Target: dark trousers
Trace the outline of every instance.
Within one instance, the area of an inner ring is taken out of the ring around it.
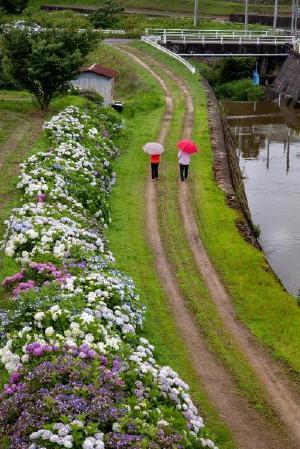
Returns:
[[[159,163],[151,163],[151,169],[152,179],[158,179],[158,171]]]
[[[188,177],[189,165],[186,165],[180,164],[180,173],[181,181],[183,181],[187,179]]]

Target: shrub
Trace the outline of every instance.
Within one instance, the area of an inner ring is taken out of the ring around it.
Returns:
[[[199,66],[201,74],[211,83],[213,87],[217,85],[232,81],[251,77],[254,67],[255,69],[256,59],[254,58],[221,58],[212,64],[202,64]]]
[[[119,22],[120,18],[119,16],[120,12],[124,11],[124,8],[118,4],[115,0],[102,0],[102,4],[100,8],[96,10],[94,14],[91,17],[91,21],[92,25],[96,28],[101,28],[103,29],[116,27]]]
[[[79,95],[98,105],[98,106],[102,106],[104,101],[104,100],[103,96],[94,90],[82,89],[79,90]]]
[[[219,99],[224,100],[229,99],[235,101],[259,101],[264,99],[265,95],[265,89],[261,86],[254,85],[250,79],[242,79],[235,81],[229,82],[216,86],[215,89],[216,94]]]
[[[19,13],[26,8],[27,4],[28,4],[28,0],[2,0],[1,5],[5,11],[6,11],[9,13]]]

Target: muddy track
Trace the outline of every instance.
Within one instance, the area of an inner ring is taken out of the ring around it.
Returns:
[[[149,242],[155,256],[156,270],[169,301],[177,327],[185,344],[195,371],[199,377],[199,381],[204,387],[211,401],[229,427],[237,444],[240,449],[267,449],[300,448],[280,430],[276,428],[263,418],[238,392],[234,380],[208,348],[206,343],[200,332],[198,324],[186,305],[186,301],[179,288],[174,271],[168,260],[161,238],[157,213],[157,195],[155,184],[149,179],[146,185],[145,197],[146,205],[146,216]],[[128,46],[120,49],[146,69],[157,80],[165,94],[166,107],[159,139],[163,144],[167,135],[172,118],[173,106],[172,96],[164,80],[158,74],[163,66],[152,59],[141,54],[137,56]],[[183,184],[179,189],[180,203],[188,237],[194,252],[199,252],[199,239],[197,229],[191,208],[188,189],[187,185]],[[164,66],[164,69],[170,77],[179,84],[185,94],[186,104],[185,122],[183,128],[183,136],[190,137],[193,125],[193,101],[190,93],[186,85]],[[206,253],[202,245],[201,253]],[[213,278],[216,273],[212,273]]]

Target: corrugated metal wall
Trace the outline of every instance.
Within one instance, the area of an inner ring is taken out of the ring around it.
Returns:
[[[72,81],[72,83],[82,89],[94,90],[99,93],[104,97],[104,104],[108,106],[112,104],[113,98],[113,84],[114,80],[106,78],[107,77],[96,75],[98,74],[91,73],[85,72],[87,73],[80,73],[76,79]]]

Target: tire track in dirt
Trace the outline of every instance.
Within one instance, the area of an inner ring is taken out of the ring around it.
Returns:
[[[178,183],[179,191],[179,200],[182,218],[187,237],[199,271],[218,309],[219,313],[226,328],[231,334],[242,352],[246,355],[247,359],[259,378],[281,420],[294,436],[297,447],[300,447],[300,400],[299,395],[288,380],[279,364],[274,361],[270,355],[260,344],[256,342],[252,334],[238,320],[230,298],[213,265],[208,256],[200,237],[192,206],[193,202],[191,196],[191,192],[186,183]],[[183,90],[186,100],[187,113],[185,117],[184,132],[184,138],[192,138],[194,108],[192,94],[183,80],[174,77]]]
[[[207,287],[225,326],[232,336],[242,352],[246,355],[248,361],[256,373],[277,413],[281,420],[289,430],[294,438],[295,447],[300,448],[300,398],[278,363],[274,361],[270,355],[254,338],[247,328],[241,324],[237,318],[229,296],[208,256],[200,237],[192,206],[191,193],[186,183],[178,182],[179,196],[179,201],[182,218],[188,241],[199,271]],[[184,138],[191,138],[194,123],[194,108],[192,95],[184,81],[176,76],[162,64],[158,63],[159,67],[165,70],[181,88],[185,96],[187,111],[186,111],[183,135]],[[157,62],[150,58],[153,65]]]
[[[194,317],[187,307],[178,285],[173,269],[168,260],[161,238],[157,213],[157,194],[154,183],[149,179],[147,183],[145,192],[147,231],[150,244],[155,257],[156,268],[158,276],[168,298],[176,325],[184,341],[194,368],[211,401],[230,429],[240,449],[280,449],[287,448],[292,449],[297,447],[281,430],[276,428],[263,418],[237,391],[235,382],[222,365],[209,350],[199,330],[199,326]],[[152,68],[162,66],[155,61],[142,55],[137,56],[129,47],[120,46],[119,48],[144,68],[157,80],[165,94],[166,106],[163,123],[159,137],[159,142],[164,143],[172,120],[173,103],[171,94],[165,82]],[[186,86],[182,83],[167,69],[163,66],[165,71],[178,83],[185,93],[187,105],[187,111],[182,133],[189,137],[193,126],[193,101]],[[188,193],[185,184],[180,192],[180,202],[188,199],[184,195]],[[198,238],[198,231],[195,236]]]

